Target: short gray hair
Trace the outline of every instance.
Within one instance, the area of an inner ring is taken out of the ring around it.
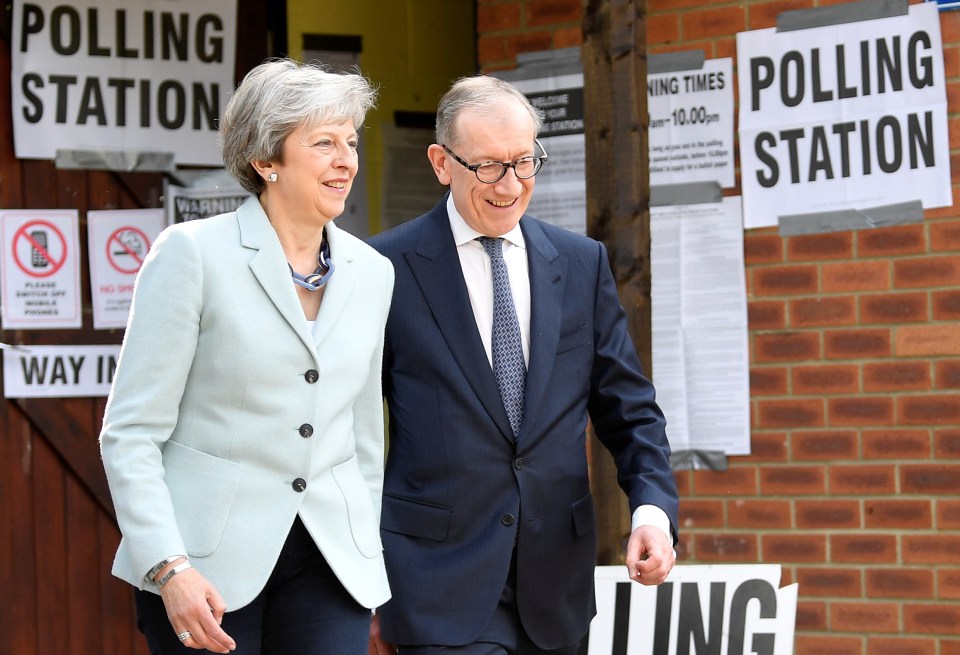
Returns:
[[[274,59],[260,64],[247,74],[227,104],[219,127],[223,161],[228,172],[248,191],[258,195],[265,183],[250,162],[280,160],[284,139],[298,127],[331,123],[340,124],[352,119],[355,128],[359,130],[369,109],[375,105],[376,90],[368,80],[358,73],[332,73],[320,65],[299,63],[290,59]]]
[[[506,81],[488,75],[474,75],[458,79],[442,97],[438,106],[436,122],[436,137],[438,145],[456,145],[459,137],[454,130],[455,120],[464,110],[471,110],[483,113],[493,110],[500,101],[510,98],[519,101],[530,114],[534,127],[534,137],[539,131],[543,122],[543,113],[532,105],[523,93]]]

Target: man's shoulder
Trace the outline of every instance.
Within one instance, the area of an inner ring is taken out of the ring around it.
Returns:
[[[367,243],[382,254],[389,256],[415,248],[425,227],[433,224],[440,219],[445,217],[446,213],[443,207],[443,202],[439,204],[426,213],[368,238]]]
[[[578,253],[590,253],[599,251],[600,243],[596,240],[588,236],[568,230],[525,214],[522,225],[528,238],[545,237],[559,252]]]

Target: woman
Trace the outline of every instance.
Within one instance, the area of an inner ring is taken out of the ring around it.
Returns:
[[[220,653],[365,654],[371,611],[389,598],[378,530],[384,444],[380,378],[384,328],[394,282],[390,262],[332,223],[342,211],[357,170],[357,132],[376,93],[361,75],[332,73],[286,60],[263,63],[248,74],[227,106],[220,128],[225,167],[253,196],[234,212],[170,227],[160,235],[142,266],[99,443],[122,535],[112,573],[135,586],[138,623],[153,653],[183,652],[185,647]]]

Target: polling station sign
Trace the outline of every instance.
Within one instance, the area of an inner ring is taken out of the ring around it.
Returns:
[[[776,225],[781,215],[822,214],[847,210],[862,210],[919,201],[924,209],[951,205],[951,192],[946,93],[939,15],[934,4],[912,4],[904,15],[780,32],[773,28],[736,34],[739,81],[739,135],[745,228]]]
[[[68,345],[64,346],[35,346],[7,348],[2,351],[4,397],[9,398],[103,397],[108,396],[116,368],[120,349],[120,345]]]
[[[4,329],[42,329],[77,328],[82,326],[82,311],[79,275],[78,212],[74,210],[0,210],[0,243],[2,250],[0,261],[0,320]]]
[[[598,614],[592,621],[586,643],[581,644],[580,655],[690,655],[695,654],[728,655],[793,655],[798,587],[794,584],[780,588],[781,569],[780,565],[732,565],[700,566],[675,566],[664,583],[655,587],[641,585],[628,579],[624,566],[596,567],[595,578]]]
[[[69,3],[52,0],[13,1],[12,66],[12,101],[15,151],[18,158],[54,159],[58,150],[172,152],[177,164],[222,166],[217,139],[217,122],[234,87],[237,0],[205,0],[201,2],[170,2],[166,0],[75,0]]]

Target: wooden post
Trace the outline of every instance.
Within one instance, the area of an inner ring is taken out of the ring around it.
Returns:
[[[645,0],[583,0],[583,36],[582,57],[584,77],[587,233],[606,245],[632,336],[647,375],[651,374],[649,187],[647,125]],[[625,542],[631,528],[626,498],[618,486],[613,460],[596,438],[590,439],[591,483],[598,513],[598,565],[622,564]]]

